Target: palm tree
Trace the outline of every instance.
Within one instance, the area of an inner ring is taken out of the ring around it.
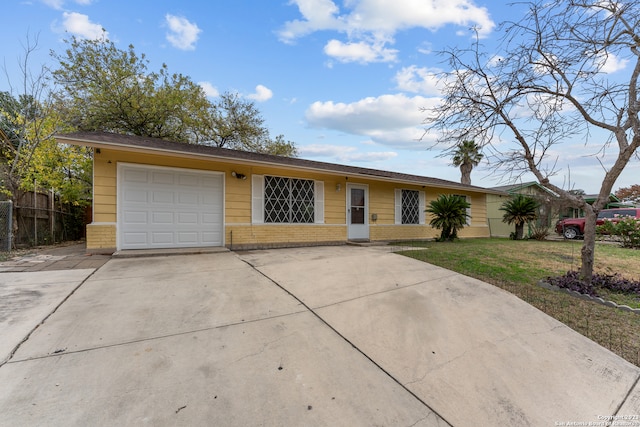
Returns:
[[[456,195],[446,195],[442,194],[437,199],[430,202],[429,207],[425,211],[432,214],[432,218],[429,223],[434,228],[442,230],[438,241],[451,241],[457,238],[457,234],[458,230],[462,229],[466,223],[468,215],[466,210],[471,206],[463,197]]]
[[[505,212],[503,216],[503,222],[510,224],[515,224],[515,240],[519,240],[523,238],[524,223],[536,220],[538,204],[536,200],[531,197],[519,194],[504,203],[499,209]]]
[[[471,184],[471,172],[473,168],[479,164],[483,157],[480,146],[471,140],[466,140],[461,143],[459,143],[453,153],[452,162],[453,166],[459,167],[461,172],[461,183],[469,185]]]

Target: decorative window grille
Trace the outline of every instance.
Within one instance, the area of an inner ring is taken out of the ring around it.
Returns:
[[[264,176],[264,223],[314,223],[314,180],[308,180],[268,176]]]
[[[406,190],[402,189],[402,224],[420,224],[420,202],[419,191],[413,190]]]

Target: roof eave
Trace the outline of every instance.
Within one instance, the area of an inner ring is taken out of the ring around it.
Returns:
[[[501,192],[490,189],[478,187],[459,185],[448,185],[445,183],[431,183],[423,181],[380,176],[372,174],[333,170],[330,168],[303,166],[305,165],[290,165],[282,163],[256,159],[244,159],[209,153],[192,153],[180,150],[175,150],[157,147],[139,146],[134,146],[129,144],[112,141],[98,141],[86,138],[73,137],[62,135],[54,135],[57,141],[74,145],[88,146],[93,148],[116,149],[121,151],[141,153],[158,153],[193,159],[208,159],[220,161],[226,163],[249,165],[261,165],[281,168],[291,170],[303,170],[323,173],[335,176],[341,176],[365,178],[380,181],[404,184],[419,185],[426,187],[442,188],[461,191],[466,191],[478,193],[503,194]]]

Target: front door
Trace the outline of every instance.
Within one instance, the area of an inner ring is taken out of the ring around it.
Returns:
[[[352,184],[347,184],[347,210],[348,240],[369,240],[368,208],[368,188],[366,185]]]

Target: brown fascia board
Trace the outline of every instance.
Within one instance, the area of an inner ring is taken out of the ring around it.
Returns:
[[[102,132],[74,132],[76,133],[54,135],[58,142],[76,145],[135,152],[163,154],[169,154],[182,157],[198,159],[208,158],[217,160],[227,163],[250,165],[256,164],[281,167],[289,169],[301,169],[326,173],[339,176],[358,177],[408,184],[414,184],[451,189],[494,194],[503,194],[503,192],[476,186],[466,185],[440,179],[415,175],[329,163],[291,157],[278,156],[209,146],[168,141],[161,139],[117,134]]]

